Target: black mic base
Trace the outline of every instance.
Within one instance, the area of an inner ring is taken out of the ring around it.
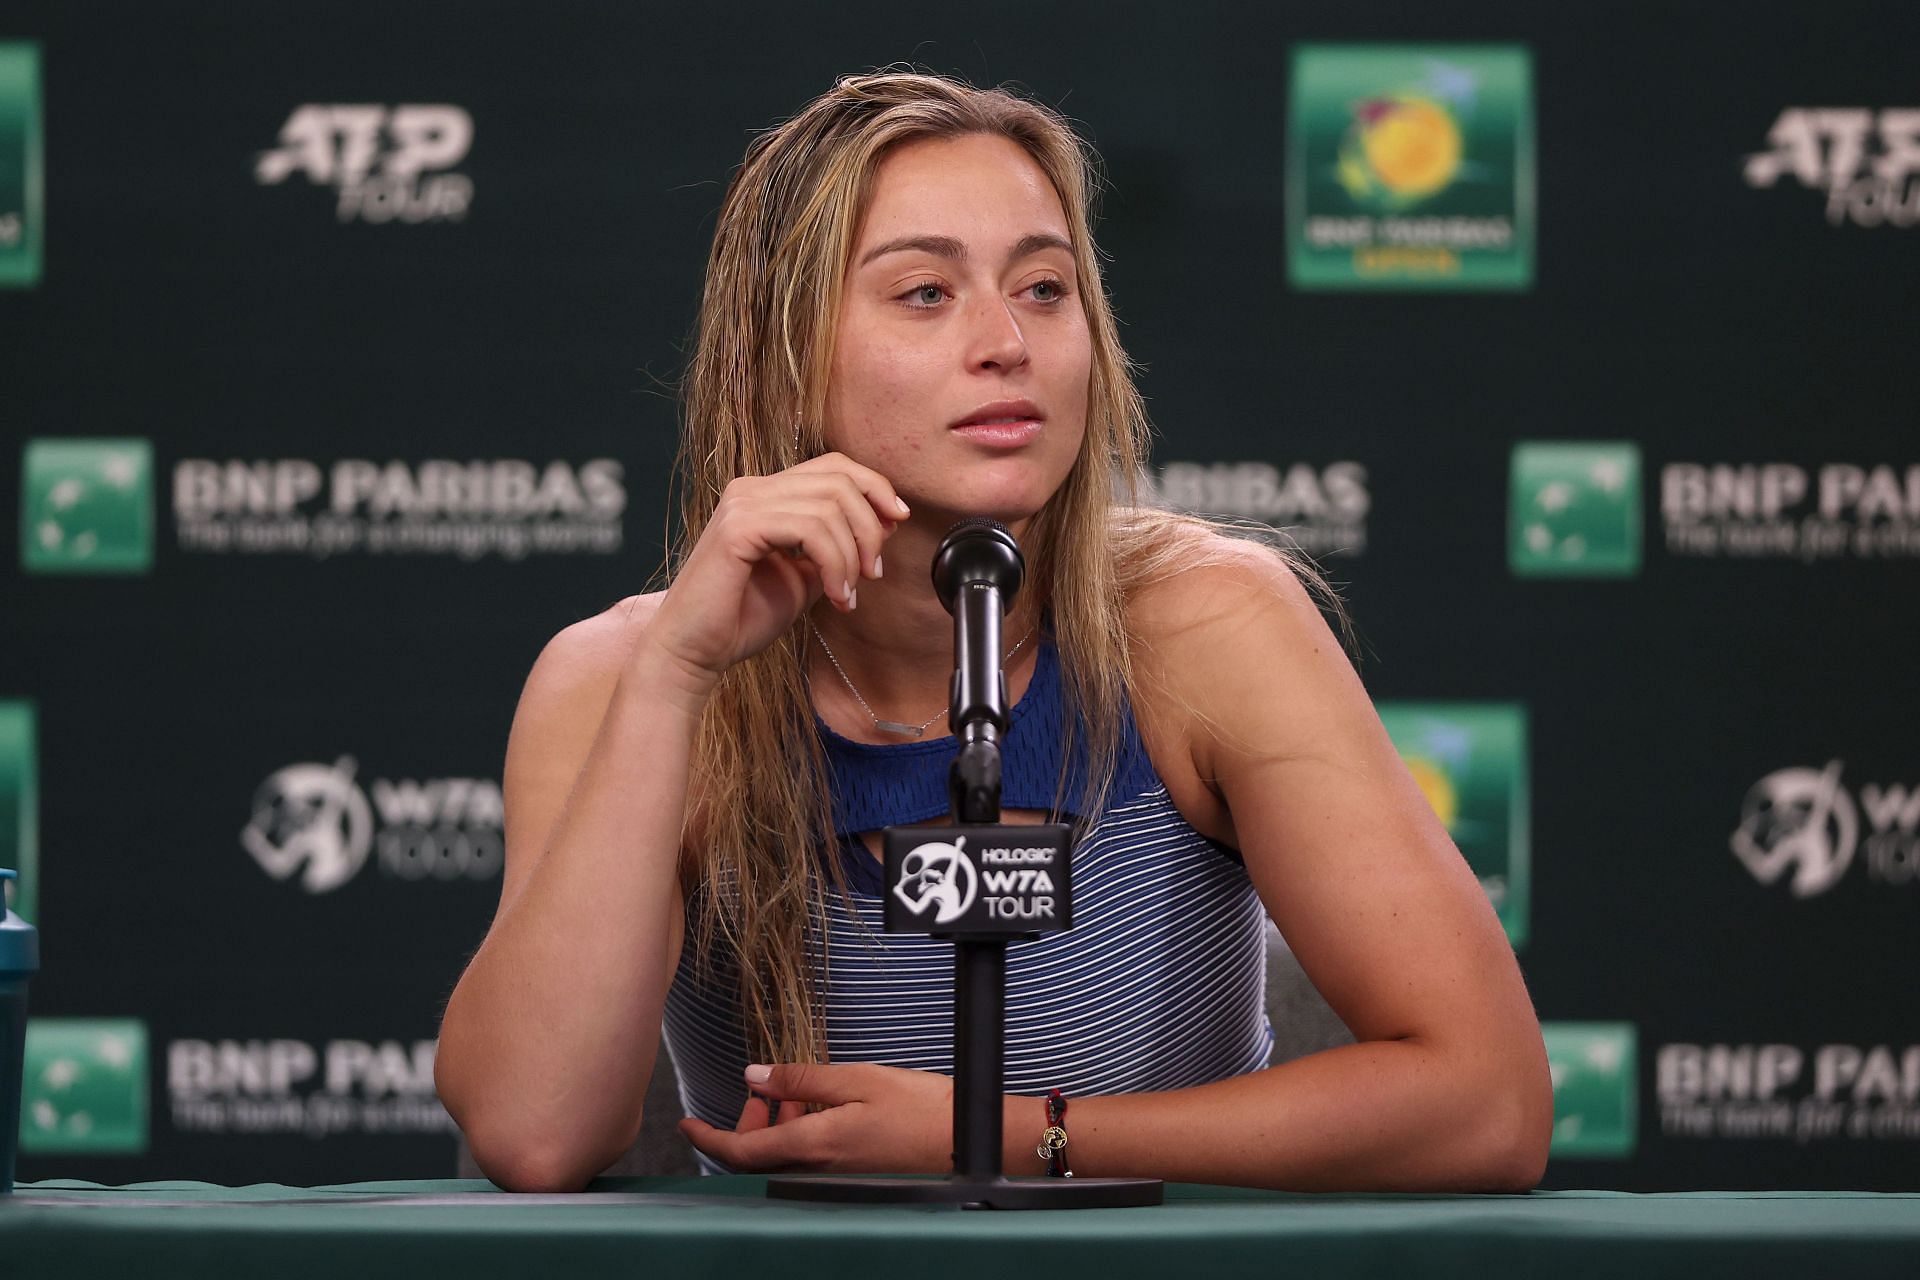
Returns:
[[[1057,1209],[1142,1207],[1162,1204],[1164,1183],[1160,1179],[1106,1178],[999,1177],[983,1180],[952,1176],[944,1178],[865,1175],[775,1176],[767,1181],[768,1198],[833,1203],[907,1204],[953,1204],[963,1209]]]

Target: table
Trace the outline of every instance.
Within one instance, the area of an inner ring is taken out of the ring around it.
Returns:
[[[1618,1276],[1702,1279],[1760,1276],[1920,1276],[1920,1194],[1543,1192],[1522,1196],[1313,1195],[1172,1183],[1160,1208],[985,1213],[945,1207],[820,1205],[766,1200],[761,1176],[602,1179],[579,1195],[511,1195],[480,1181],[373,1182],[309,1188],[157,1182],[115,1188],[68,1180],[26,1184],[0,1206],[0,1274],[24,1277],[138,1275],[142,1280],[235,1275],[517,1277],[573,1272],[584,1275],[826,1277],[841,1280],[865,1274],[998,1280],[1030,1277],[1335,1276]]]

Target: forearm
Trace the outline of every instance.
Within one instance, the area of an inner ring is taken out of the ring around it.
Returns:
[[[677,871],[694,732],[702,701],[683,676],[638,650],[618,684],[559,822],[521,892],[502,911],[449,1001],[441,1037],[438,1078],[443,1098],[490,1174],[526,1183],[562,1182],[631,1141],[655,1058],[666,990],[671,982]]]
[[[1551,1088],[1544,1088],[1544,1065],[1467,1061],[1416,1040],[1350,1044],[1247,1075],[1175,1092],[1069,1098],[1067,1155],[1075,1176],[1130,1176],[1305,1191],[1525,1191],[1538,1180],[1551,1122]],[[1034,1151],[1045,1123],[1044,1099],[1008,1098],[1005,1169],[1012,1174],[1039,1174],[1045,1167]]]

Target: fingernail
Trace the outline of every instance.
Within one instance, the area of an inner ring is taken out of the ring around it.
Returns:
[[[748,1082],[754,1084],[765,1084],[770,1080],[772,1067],[767,1065],[755,1064],[747,1067],[745,1071],[745,1075]]]
[[[847,600],[848,609],[852,610],[857,608],[857,590],[849,585],[848,589]]]
[[[894,500],[895,507],[901,512],[903,516],[910,515],[910,509],[905,502],[897,497]]]
[[[877,580],[883,576],[882,557],[876,555],[874,562],[874,576]]]

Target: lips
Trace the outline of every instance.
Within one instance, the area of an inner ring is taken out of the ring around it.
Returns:
[[[952,424],[953,429],[986,426],[1016,426],[1040,421],[1043,417],[1037,406],[1028,400],[1005,400],[982,405],[964,418]]]

